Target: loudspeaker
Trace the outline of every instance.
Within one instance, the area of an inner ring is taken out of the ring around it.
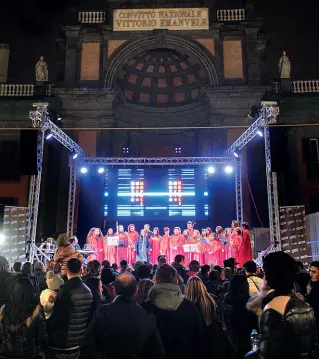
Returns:
[[[38,130],[24,130],[20,132],[20,175],[38,175],[37,162],[37,142]]]
[[[281,172],[285,169],[287,162],[287,139],[286,128],[274,127],[270,127],[270,141],[271,163],[271,172]]]

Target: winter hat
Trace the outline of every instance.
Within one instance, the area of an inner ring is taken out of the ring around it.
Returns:
[[[62,234],[60,234],[57,239],[57,246],[59,247],[63,247],[68,245],[69,243],[69,237],[64,233]]]
[[[46,275],[46,281],[47,285],[50,290],[59,290],[60,288],[64,283],[63,279],[58,275],[55,275],[54,272],[50,271],[48,271]]]

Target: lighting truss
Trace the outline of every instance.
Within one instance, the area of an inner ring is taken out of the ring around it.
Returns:
[[[113,158],[107,157],[79,157],[76,161],[77,165],[94,165],[117,166],[177,166],[200,165],[223,164],[234,164],[234,157],[151,157],[147,158],[131,157],[118,157]]]
[[[279,108],[277,102],[273,101],[264,101],[254,123],[229,147],[225,153],[225,155],[233,155],[235,151],[239,151],[247,145],[257,134],[258,130],[262,127],[264,128],[265,154],[266,167],[267,187],[269,217],[270,233],[272,243],[271,248],[275,251],[280,249],[279,207],[278,200],[277,179],[277,175],[275,172],[271,172],[271,159],[269,126],[276,123],[279,112]],[[241,160],[241,155],[239,155],[236,170],[236,196],[237,216],[238,220],[243,218],[242,207],[242,202],[239,201],[242,199],[242,182],[240,166]]]
[[[37,166],[38,174],[31,176],[29,195],[29,200],[28,204],[29,208],[29,225],[28,232],[29,256],[29,260],[32,264],[34,260],[39,258],[39,255],[43,255],[43,252],[35,245],[39,203],[43,155],[45,132],[49,130],[53,137],[71,152],[83,156],[87,156],[86,152],[76,143],[57,126],[50,120],[48,109],[48,103],[36,103],[32,105],[37,109],[29,112],[29,118],[31,119],[33,128],[38,129],[37,148]],[[76,182],[76,174],[75,167],[70,159],[70,174],[68,216],[67,222],[68,224],[68,229],[67,231],[69,235],[73,234],[74,210],[75,204]]]

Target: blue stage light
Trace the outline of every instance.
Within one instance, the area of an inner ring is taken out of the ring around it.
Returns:
[[[258,130],[257,133],[260,137],[263,137],[263,132],[260,130]]]
[[[101,168],[98,168],[98,172],[99,174],[103,174],[105,170],[103,167],[99,167]]]
[[[78,153],[75,153],[72,158],[75,159],[78,157]]]
[[[208,173],[210,174],[214,174],[215,172],[215,167],[211,166],[209,166],[208,169]]]
[[[227,174],[231,174],[233,172],[233,168],[231,166],[227,166],[225,167],[225,171]]]
[[[86,174],[88,171],[87,167],[82,167],[80,170],[80,171],[82,174]]]
[[[239,157],[239,153],[238,152],[234,152],[233,154],[237,159]]]
[[[53,135],[51,133],[47,135],[46,138],[47,140],[51,138]]]

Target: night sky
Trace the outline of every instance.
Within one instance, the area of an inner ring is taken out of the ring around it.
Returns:
[[[10,53],[9,82],[32,82],[34,78],[34,67],[40,55],[44,55],[49,67],[49,80],[55,80],[57,73],[57,47],[53,37],[59,34],[59,23],[68,7],[75,7],[84,6],[88,9],[97,10],[96,1],[80,0],[57,0],[53,1],[45,0],[7,0],[5,5],[1,5],[0,20],[0,43],[8,43],[11,47]],[[292,66],[292,79],[319,79],[319,64],[319,29],[318,25],[319,15],[319,3],[314,0],[304,0],[299,2],[284,0],[261,0],[257,8],[259,16],[264,16],[264,30],[266,34],[272,35],[268,43],[265,56],[269,77],[274,79],[277,75],[277,63],[283,49],[287,50]],[[107,2],[99,1],[103,4]]]

